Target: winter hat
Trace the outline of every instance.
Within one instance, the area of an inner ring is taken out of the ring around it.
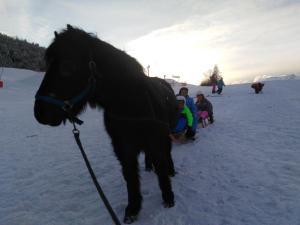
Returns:
[[[180,95],[176,97],[177,101],[184,101],[185,104],[186,100],[184,96],[180,96]]]
[[[203,95],[205,94],[203,92],[199,90],[198,92],[197,90],[196,96]]]
[[[181,89],[180,87],[179,94],[181,94],[181,90],[182,91],[184,90],[188,92],[188,88],[186,87],[182,87]]]

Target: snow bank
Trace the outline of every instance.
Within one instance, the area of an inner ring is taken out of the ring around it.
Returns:
[[[144,172],[143,156],[140,159],[141,181],[144,200],[143,207],[136,225],[280,225],[300,225],[300,152],[300,97],[298,92],[300,80],[281,80],[279,81],[267,81],[262,94],[255,95],[249,84],[225,86],[223,96],[211,95],[209,87],[189,86],[191,97],[200,89],[205,92],[214,106],[215,123],[207,127],[198,130],[196,141],[185,145],[174,145],[173,154],[177,174],[172,180],[176,201],[175,207],[168,209],[163,208],[160,192],[155,174]],[[0,91],[0,116],[1,120],[0,141],[1,145],[0,158],[0,225],[80,225],[113,224],[109,216],[98,196],[73,138],[70,124],[53,128],[38,124],[33,117],[34,95],[43,75],[31,71],[7,69],[3,78],[6,84]],[[106,194],[118,216],[122,221],[127,195],[126,186],[120,171],[120,166],[113,153],[109,138],[104,129],[101,111],[88,109],[81,117],[86,123],[80,127],[82,140],[93,167]]]

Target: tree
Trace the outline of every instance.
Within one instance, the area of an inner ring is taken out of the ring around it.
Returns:
[[[217,80],[221,78],[221,73],[218,67],[218,65],[215,65],[213,71],[212,75],[216,80],[217,78]]]
[[[203,73],[203,78],[200,84],[202,86],[210,86],[211,84],[210,78],[213,72],[212,69],[210,69],[206,71]]]
[[[202,86],[211,86],[213,81],[215,81],[221,78],[221,73],[219,69],[217,64],[216,64],[213,69],[210,69],[203,73],[204,77],[200,84]]]

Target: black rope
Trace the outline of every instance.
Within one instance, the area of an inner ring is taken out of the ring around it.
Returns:
[[[84,159],[85,163],[87,167],[91,177],[97,190],[109,213],[112,219],[116,225],[121,225],[121,224],[112,208],[103,191],[99,183],[98,182],[94,172],[92,168],[85,152],[83,148],[82,144],[80,140],[80,132],[76,127],[75,123],[73,121],[73,127],[74,127],[73,131],[74,137],[79,148]]]

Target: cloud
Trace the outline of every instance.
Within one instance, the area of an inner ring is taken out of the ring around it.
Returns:
[[[269,2],[258,4],[243,1],[235,4],[235,7],[218,7],[213,11],[209,13],[198,15],[194,15],[190,17],[182,23],[154,31],[129,43],[126,49],[138,58],[143,63],[163,64],[164,67],[168,66],[170,74],[174,71],[170,68],[177,68],[180,73],[185,72],[188,79],[196,83],[199,78],[199,72],[205,68],[208,64],[218,64],[225,78],[231,82],[242,77],[253,77],[260,74],[271,73],[292,73],[300,71],[300,66],[297,62],[300,56],[300,27],[298,26],[300,19],[300,3],[290,2],[285,2],[281,1],[270,5]],[[175,54],[181,60],[176,60]],[[198,56],[198,62],[193,58]]]
[[[177,75],[181,76],[182,80],[194,83],[199,83],[202,78],[202,73],[213,66],[218,59],[220,54],[217,49],[212,48],[208,48],[205,44],[209,35],[206,30],[196,30],[192,28],[191,24],[187,23],[176,25],[155,31],[145,36],[128,43],[126,49],[130,54],[134,56],[145,66],[149,63],[151,67],[152,75],[161,76],[165,75],[170,78],[173,75]]]
[[[4,0],[0,0],[0,14],[6,14],[7,10],[7,2]]]
[[[29,13],[31,8],[31,1],[19,1],[13,0],[9,1],[5,1],[1,0],[1,19],[0,25],[1,29],[0,31],[6,34],[17,37],[22,39],[26,39],[31,42],[42,42],[44,35],[41,35],[41,31],[46,29],[48,25],[41,23],[37,23],[37,19],[40,18]]]
[[[300,33],[300,29],[297,24],[300,19],[300,4],[295,4],[291,5],[289,4],[280,8],[276,7],[271,10],[265,10],[248,16],[242,20],[236,22],[231,31],[232,35],[227,35],[225,43],[219,44],[219,47],[224,47],[226,54],[221,63],[228,66],[228,70],[232,72],[236,77],[240,75],[249,76],[252,74],[265,73],[288,73],[300,71],[299,63],[297,67],[295,66],[296,58],[300,58],[300,48],[299,43]],[[232,48],[229,46],[235,46]]]
[[[0,0],[0,31],[13,36],[17,36],[47,46],[53,37],[53,31],[63,29],[67,23],[80,27],[89,32],[95,32],[100,38],[126,50],[138,59],[144,66],[151,65],[151,72],[158,75],[179,73],[198,83],[203,71],[217,62],[226,79],[238,80],[242,77],[249,77],[263,73],[293,73],[300,70],[297,60],[300,55],[299,46],[300,34],[300,2],[295,0],[261,0],[257,1],[217,0],[174,0],[158,1],[134,0],[98,1],[94,0],[80,1],[76,0],[72,1],[60,0],[46,1],[30,0],[26,1],[8,0]]]

